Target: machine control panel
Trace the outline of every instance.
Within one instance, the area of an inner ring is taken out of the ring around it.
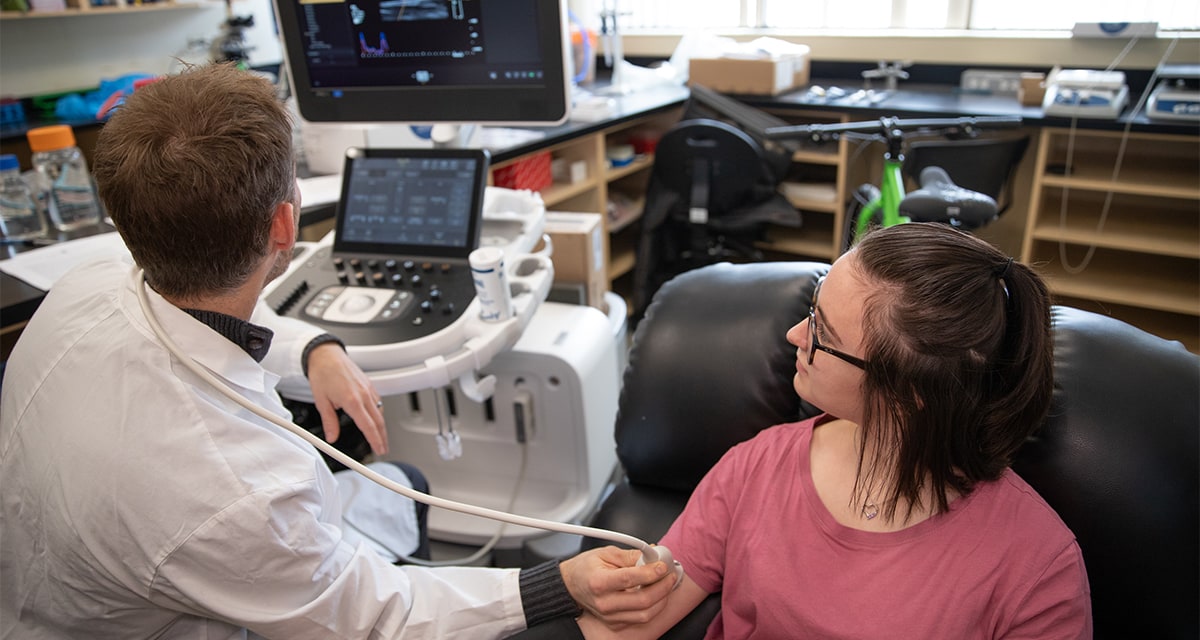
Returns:
[[[479,241],[488,158],[485,151],[458,149],[348,149],[341,196],[337,208],[335,241],[305,257],[265,299],[277,312],[326,327],[348,345],[387,344],[420,338],[446,328],[459,319],[476,296],[467,258]]]
[[[463,261],[440,259],[436,260],[371,256],[338,256],[328,247],[322,247],[312,254],[266,300],[279,314],[297,317],[317,325],[326,326],[348,344],[381,344],[416,338],[444,328],[459,318],[474,298],[475,292],[468,265]]]

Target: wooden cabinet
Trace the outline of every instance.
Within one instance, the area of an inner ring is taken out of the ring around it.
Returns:
[[[631,272],[635,263],[636,240],[645,192],[653,162],[653,153],[637,154],[629,164],[613,167],[608,158],[608,149],[616,145],[630,144],[636,139],[654,140],[679,120],[680,109],[674,108],[619,122],[594,132],[579,135],[539,150],[533,153],[549,153],[552,163],[563,170],[557,172],[553,184],[540,191],[547,210],[592,213],[601,213],[605,221],[608,241],[606,252],[608,277],[612,282]],[[532,154],[525,155],[496,163],[492,168],[493,173],[510,165],[528,159]]]
[[[837,142],[818,145],[806,142],[793,154],[792,165],[788,175],[780,186],[780,190],[802,216],[802,225],[798,228],[770,226],[763,241],[758,244],[759,248],[782,258],[806,258],[830,262],[840,255],[848,194],[857,183],[852,181],[848,171],[848,156],[850,144],[845,138]],[[847,122],[845,114],[825,111],[815,112],[780,110],[772,113],[794,124],[825,124]]]
[[[1200,353],[1200,146],[1195,135],[1108,132],[1046,128],[1041,131],[1030,205],[1021,258],[1044,274],[1057,301],[1111,315],[1163,337],[1181,341],[1189,350]]]

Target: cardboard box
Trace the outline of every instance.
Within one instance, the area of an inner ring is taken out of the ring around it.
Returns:
[[[546,212],[544,231],[553,243],[552,261],[555,269],[555,285],[576,285],[583,289],[585,303],[607,313],[607,306],[604,300],[604,294],[610,288],[605,261],[605,232],[601,215],[596,213]]]
[[[789,55],[772,58],[692,58],[689,63],[689,84],[698,84],[723,93],[758,95],[776,95],[809,83],[809,60],[807,55],[799,56]]]

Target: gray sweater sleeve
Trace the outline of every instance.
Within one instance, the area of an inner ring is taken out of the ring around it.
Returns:
[[[557,617],[568,616],[575,618],[582,614],[582,610],[571,597],[564,582],[556,560],[551,560],[533,567],[521,570],[519,574],[519,587],[527,625],[531,627]]]

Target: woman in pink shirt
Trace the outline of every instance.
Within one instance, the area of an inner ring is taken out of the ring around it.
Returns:
[[[1091,638],[1090,592],[1081,553],[1072,533],[1038,494],[1009,468],[1014,454],[1047,415],[1053,389],[1049,294],[1040,277],[985,242],[945,225],[913,223],[874,231],[839,259],[817,285],[809,317],[790,329],[786,339],[798,349],[794,385],[797,394],[826,413],[806,421],[773,427],[731,449],[705,477],[663,540],[687,573],[662,614],[642,626],[611,629],[585,614],[578,622],[586,637],[657,638],[712,593],[721,592],[722,609],[708,629],[707,638]]]

